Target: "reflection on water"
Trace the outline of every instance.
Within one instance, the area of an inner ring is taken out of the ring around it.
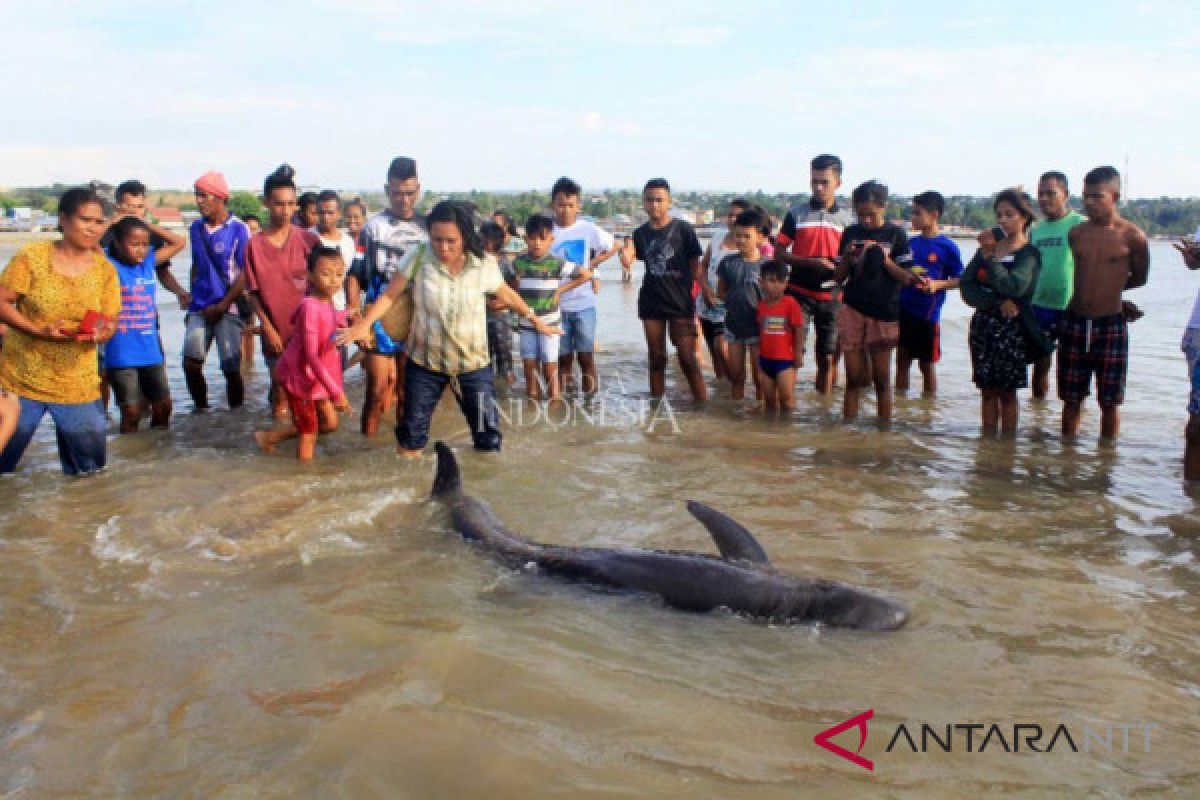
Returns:
[[[354,425],[325,441],[311,467],[254,452],[250,432],[264,423],[264,373],[255,366],[248,410],[191,415],[178,364],[180,313],[162,302],[177,417],[171,430],[112,439],[110,471],[85,481],[61,478],[48,429],[31,448],[20,473],[0,483],[0,793],[16,796],[566,796],[823,797],[881,783],[892,796],[959,797],[974,791],[1049,797],[1195,793],[1200,677],[1196,664],[1199,515],[1179,481],[1186,383],[1176,341],[1195,289],[1177,260],[1157,244],[1151,285],[1133,297],[1150,313],[1132,329],[1133,357],[1123,439],[1113,448],[1098,445],[1093,411],[1078,443],[1057,438],[1058,403],[1022,402],[1021,436],[1014,442],[980,439],[965,347],[967,313],[955,298],[947,305],[941,396],[900,398],[893,429],[839,423],[839,405],[803,391],[795,417],[783,423],[755,419],[721,396],[699,412],[683,402],[687,386],[671,375],[679,433],[624,424],[512,424],[500,455],[474,456],[457,412],[447,405],[433,432],[460,448],[467,483],[514,528],[542,540],[575,544],[713,549],[682,503],[693,496],[731,513],[756,532],[780,568],[876,588],[907,603],[915,613],[908,629],[889,635],[764,627],[720,614],[693,616],[666,610],[643,598],[597,592],[503,569],[453,535],[441,510],[426,503],[431,464],[397,462],[388,435],[363,442]],[[1150,752],[886,754],[886,735],[900,722],[1155,723]],[[614,404],[645,397],[644,361],[632,290],[612,273],[601,298],[602,398]],[[876,712],[864,753],[877,764],[870,774],[814,746],[816,732],[871,707]],[[353,373],[351,398],[361,398],[362,376]]]

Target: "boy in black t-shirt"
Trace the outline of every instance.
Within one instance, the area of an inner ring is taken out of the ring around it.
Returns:
[[[638,299],[638,312],[643,324],[648,350],[650,391],[655,400],[665,394],[665,371],[667,363],[666,338],[669,331],[671,341],[675,346],[680,366],[687,379],[694,399],[700,402],[706,400],[706,388],[696,355],[695,288],[704,280],[701,259],[703,252],[693,228],[688,222],[670,217],[671,198],[669,185],[665,179],[658,178],[648,181],[643,190],[643,204],[650,220],[638,228],[619,251],[619,259],[627,270],[636,259],[645,263],[645,275]]]
[[[860,390],[874,384],[879,421],[890,421],[892,414],[891,358],[899,337],[899,292],[901,287],[920,283],[920,279],[910,271],[911,259],[907,235],[900,227],[884,220],[889,189],[881,183],[870,181],[854,189],[852,200],[858,223],[847,227],[842,234],[835,280],[844,284],[842,304],[838,311],[838,336],[845,363],[846,383],[843,407],[844,421],[853,421],[858,415]]]

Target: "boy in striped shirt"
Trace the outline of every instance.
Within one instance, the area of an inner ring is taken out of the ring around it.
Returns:
[[[563,294],[590,281],[592,276],[591,269],[566,261],[550,252],[554,237],[554,222],[549,216],[534,214],[525,223],[526,253],[516,258],[513,263],[518,292],[540,320],[551,326],[558,326],[561,317],[559,302]],[[537,401],[541,398],[538,369],[539,362],[550,402],[560,402],[561,388],[558,378],[559,336],[542,334],[535,330],[531,321],[523,319],[519,325],[520,347],[526,383],[527,398]]]

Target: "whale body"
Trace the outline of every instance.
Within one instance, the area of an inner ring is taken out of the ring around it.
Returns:
[[[705,612],[724,608],[741,615],[777,624],[818,623],[834,627],[878,631],[897,630],[907,623],[909,612],[894,601],[841,583],[797,577],[774,569],[756,538],[736,521],[702,503],[689,501],[686,508],[707,528],[717,547],[720,556],[687,551],[561,546],[533,542],[508,529],[485,501],[465,493],[455,453],[442,442],[436,442],[437,470],[431,496],[447,505],[455,530],[467,540],[483,546],[502,562],[516,569],[535,565],[540,573],[580,582],[659,596],[666,605],[684,611]]]

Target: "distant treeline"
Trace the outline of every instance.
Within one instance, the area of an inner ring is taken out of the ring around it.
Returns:
[[[1139,198],[1126,202],[1122,208],[1122,214],[1151,235],[1179,235],[1194,233],[1200,225],[1200,198],[1165,198]],[[809,201],[809,194],[768,194],[760,191],[720,193],[681,191],[674,195],[676,205],[699,211],[711,209],[720,215],[731,199],[742,198],[762,206],[780,220],[792,204]],[[431,205],[437,199],[445,198],[472,202],[484,213],[501,208],[510,211],[519,222],[549,206],[549,192],[530,192],[510,193],[472,191],[458,193],[426,194],[425,203]],[[942,224],[982,229],[995,223],[991,197],[955,195],[946,197],[946,211]],[[585,193],[582,213],[601,218],[622,214],[633,216],[641,207],[640,192],[632,189]],[[908,219],[910,215],[909,197],[895,195],[889,203],[888,216],[892,219]],[[1071,207],[1082,210],[1081,197],[1071,197]],[[371,198],[373,208],[384,202],[381,194]],[[838,200],[848,204],[848,196]]]
[[[1123,215],[1152,235],[1181,235],[1195,232],[1200,225],[1200,198],[1161,198],[1130,199],[1122,207]],[[426,209],[441,198],[472,202],[483,214],[498,209],[509,210],[520,223],[533,214],[547,209],[551,200],[547,191],[507,192],[472,191],[468,192],[440,192],[428,190],[422,204]],[[779,219],[793,203],[807,201],[808,194],[769,194],[762,192],[705,192],[679,191],[674,197],[679,206],[698,211],[713,210],[719,215],[731,199],[740,197],[762,206]],[[620,214],[635,216],[641,209],[640,192],[632,189],[584,192],[583,214],[605,219]],[[947,207],[943,223],[981,230],[994,222],[991,197],[955,195],[946,197]],[[68,186],[56,184],[46,187],[12,189],[0,194],[0,203],[6,211],[12,207],[31,207],[53,213],[59,196]],[[184,202],[190,195],[181,191],[150,189],[149,205],[173,205],[185,211],[196,209],[192,203]],[[258,195],[252,192],[236,191],[233,196],[235,213],[264,213]],[[373,211],[381,208],[385,201],[381,192],[342,191],[343,200],[361,196]],[[891,219],[907,219],[909,215],[908,197],[894,196],[889,204],[888,214]],[[1081,208],[1080,198],[1072,197],[1072,207]]]

